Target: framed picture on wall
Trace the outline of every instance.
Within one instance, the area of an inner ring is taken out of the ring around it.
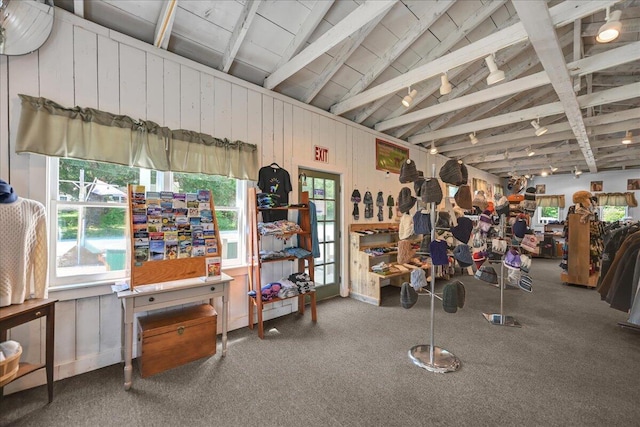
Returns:
[[[545,194],[546,192],[546,185],[544,184],[537,184],[535,188],[536,188],[536,194]]]
[[[603,191],[603,181],[591,181],[590,184],[590,191],[593,192],[599,192]]]
[[[640,179],[628,179],[627,184],[627,190],[640,190]]]
[[[376,139],[376,169],[393,173],[399,174],[402,162],[409,158],[409,149],[380,139]]]

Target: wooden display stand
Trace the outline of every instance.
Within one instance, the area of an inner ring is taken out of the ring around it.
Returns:
[[[222,248],[212,193],[207,190],[214,231],[215,244],[216,250],[215,255],[198,256],[183,258],[141,261],[137,260],[135,256],[130,256],[130,286],[131,290],[138,286],[163,282],[207,276],[206,258],[217,257],[221,259],[222,255]],[[144,191],[144,186],[129,185],[129,208],[131,247],[133,252],[136,246],[135,237],[134,210],[137,205],[133,196],[135,187]],[[145,203],[145,210],[148,203]]]
[[[365,302],[379,306],[381,302],[381,288],[390,285],[399,286],[410,278],[411,269],[404,271],[391,272],[387,274],[379,274],[371,271],[372,266],[381,262],[392,264],[397,260],[397,251],[392,251],[379,255],[373,256],[365,252],[365,249],[397,247],[399,240],[397,223],[376,223],[374,224],[351,224],[350,229],[350,297]],[[373,234],[362,234],[357,232],[365,230],[384,230]]]
[[[301,248],[312,252],[311,229],[308,192],[302,192],[300,202],[301,206],[295,206],[268,208],[258,208],[256,188],[249,188],[248,195],[250,201],[249,205],[250,241],[249,291],[255,291],[255,296],[248,295],[248,306],[249,328],[254,329],[254,307],[257,313],[258,332],[259,338],[264,339],[263,310],[265,305],[286,299],[298,298],[298,314],[304,314],[305,308],[305,296],[310,296],[311,317],[313,322],[317,322],[316,297],[315,289],[308,293],[297,295],[287,298],[281,298],[275,297],[268,301],[262,301],[261,295],[262,281],[262,265],[266,263],[298,260],[298,272],[305,271],[305,261],[311,281],[314,281],[314,261],[313,254],[301,259],[293,256],[267,260],[261,260],[260,253],[262,245],[262,237],[258,231],[259,212],[283,210],[295,210],[299,212],[300,219],[299,224],[303,231],[296,234]]]
[[[589,222],[581,223],[579,214],[570,214],[568,217],[569,237],[568,244],[568,271],[561,273],[561,278],[562,282],[572,284],[593,287],[597,286],[598,274],[589,274],[590,268],[590,226]]]

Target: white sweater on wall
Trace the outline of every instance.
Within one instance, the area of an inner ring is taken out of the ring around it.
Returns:
[[[36,201],[22,198],[18,198],[14,203],[0,204],[0,307],[22,303],[33,294],[34,298],[46,298],[48,293],[47,286],[48,253],[47,248],[46,211],[44,206]]]

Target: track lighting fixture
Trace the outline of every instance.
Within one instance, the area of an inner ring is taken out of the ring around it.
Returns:
[[[490,73],[486,80],[488,85],[492,85],[505,79],[505,73],[501,70],[499,70],[495,62],[494,54],[485,57],[486,63],[490,71]]]
[[[617,10],[610,13],[609,7],[607,7],[606,12],[606,23],[601,26],[596,37],[596,41],[600,43],[607,43],[612,41],[616,39],[619,35],[621,31],[622,25],[620,19],[622,11],[621,10]]]
[[[417,94],[417,90],[413,89],[412,91],[410,87],[408,87],[408,94],[404,97],[402,101],[402,105],[406,107],[409,107],[413,101],[413,100]]]
[[[622,139],[621,143],[626,145],[631,144],[632,140],[632,132],[630,131],[626,131],[625,137]]]
[[[530,146],[526,148],[526,152],[528,157],[530,157],[534,155],[535,155],[535,151],[532,150]]]
[[[576,177],[577,177],[583,173],[582,171],[577,168],[577,166],[574,166],[574,170],[573,172]]]
[[[535,135],[538,136],[544,135],[544,134],[548,132],[548,130],[546,127],[542,126],[540,126],[539,121],[539,119],[537,119],[532,121],[531,120],[531,124],[535,130]]]
[[[440,94],[443,95],[449,94],[452,90],[452,87],[449,81],[448,82],[448,77],[446,73],[442,75],[441,74],[441,79]]]
[[[430,150],[430,154],[434,155],[438,153],[438,151],[436,147],[435,148],[435,143],[433,140],[431,146]]]
[[[552,167],[554,166],[550,165],[550,170],[552,173],[557,171],[559,169],[556,167]]]
[[[474,132],[470,134],[469,135],[470,141],[472,145],[474,145],[478,143],[479,141],[476,136],[476,133]]]

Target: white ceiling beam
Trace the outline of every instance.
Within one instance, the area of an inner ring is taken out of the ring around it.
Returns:
[[[154,35],[154,46],[163,49],[167,49],[170,36],[175,18],[175,15],[178,8],[177,6],[178,0],[167,0],[163,4],[156,27]]]
[[[84,18],[84,0],[73,0],[73,6],[74,6],[73,10],[75,15]]]
[[[445,0],[441,1],[426,1],[430,4],[426,9],[428,12],[415,21],[398,40],[396,43],[383,53],[369,69],[347,93],[341,100],[349,98],[361,92],[367,87],[404,52],[419,38],[428,30],[430,26],[438,20],[455,2],[455,0]],[[495,3],[503,3],[507,0],[501,0]]]
[[[396,118],[380,122],[375,125],[376,130],[383,131],[406,124],[415,122],[472,106],[506,96],[520,93],[524,91],[543,86],[552,82],[547,72],[543,71],[538,73],[472,93],[468,95],[456,98],[450,101],[431,106]],[[565,66],[564,55],[561,61],[564,67],[569,69],[572,75],[590,74],[602,68],[609,68],[616,65],[617,61],[631,62],[640,58],[640,42],[635,42],[620,48],[609,51],[596,56],[575,61]],[[559,45],[560,54],[562,55],[561,45]]]
[[[640,32],[640,18],[631,18],[629,19],[621,19],[620,21],[622,25],[621,34],[627,34],[636,33]],[[597,22],[585,24],[582,25],[581,37],[595,37],[597,34],[599,29],[606,21]],[[623,10],[623,14],[627,11]]]
[[[597,168],[578,101],[574,91],[573,85],[555,29],[545,1],[541,0],[514,0],[513,4],[523,24],[541,63],[551,79],[551,83],[559,98],[569,122],[576,137],[577,142],[581,148],[590,171],[596,174]]]
[[[386,14],[383,13],[373,20],[357,31],[344,41],[336,54],[326,66],[319,76],[313,82],[301,100],[303,103],[310,103],[320,91],[329,81],[333,76],[360,45],[369,34],[379,23]]]
[[[287,62],[300,51],[313,32],[317,27],[333,4],[335,0],[317,0],[307,17],[298,30],[275,67],[274,70],[279,68]]]
[[[486,56],[525,39],[527,35],[523,25],[519,22],[448,54],[440,57],[431,62],[413,69],[402,75],[387,81],[346,100],[337,103],[331,107],[330,112],[339,115],[359,107],[387,95],[395,93],[416,83],[441,74],[451,69]],[[561,3],[551,9],[552,22],[554,26],[562,26],[584,16],[588,16],[599,10],[616,3],[616,0],[595,0],[587,2],[575,2],[571,1]]]
[[[450,33],[433,49],[412,68],[414,69],[435,60],[439,57],[443,55],[462,40],[479,25],[486,21],[497,10],[504,5],[502,1],[489,3],[467,18],[456,31]],[[434,79],[427,82],[418,92],[412,103],[409,107],[404,107],[399,103],[397,108],[384,119],[386,120],[391,119],[408,113],[418,106],[426,99],[439,89],[440,85],[440,79]],[[449,79],[452,80],[468,68],[468,64],[462,64],[460,66],[446,70]],[[516,22],[517,18],[514,16],[500,27],[506,28]],[[389,97],[389,99],[396,94],[392,93]]]
[[[355,10],[286,63],[276,70],[265,79],[263,86],[267,89],[272,89],[345,39],[381,14],[385,13],[393,7],[397,0],[369,0],[362,4]]]
[[[225,50],[219,70],[225,73],[228,72],[245,37],[255,17],[262,0],[247,0],[240,16],[235,25],[229,41]]]
[[[472,132],[520,122],[563,113],[564,108],[561,102],[555,102],[493,117],[472,122],[419,135],[409,138],[409,142],[415,144],[466,134]],[[637,97],[640,89],[640,82],[631,84],[578,97],[580,108],[585,108],[615,102],[626,99]]]

